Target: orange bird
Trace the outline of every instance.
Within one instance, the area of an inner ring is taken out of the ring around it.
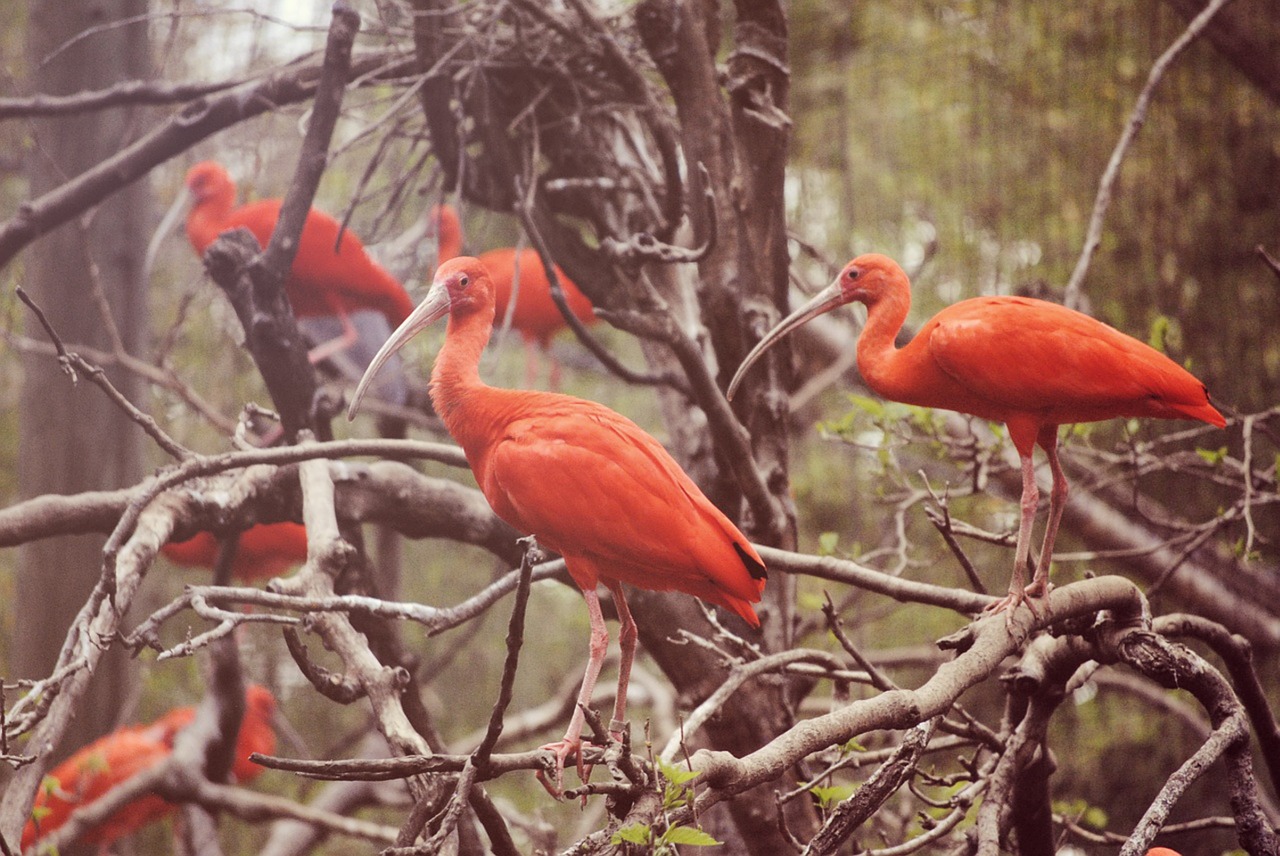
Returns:
[[[171,753],[177,732],[191,723],[195,716],[195,707],[182,707],[172,710],[151,724],[124,727],[82,748],[52,771],[37,795],[33,809],[33,818],[25,826],[21,843],[23,850],[61,827],[74,811],[98,800],[118,785],[166,760]],[[275,751],[276,738],[271,723],[277,704],[270,691],[261,686],[251,685],[246,690],[246,708],[238,736],[232,773],[234,780],[243,784],[260,774],[263,768],[247,759],[252,752],[269,754]],[[148,794],[119,810],[101,824],[85,833],[80,840],[105,845],[124,837],[171,813],[177,807],[154,794]]]
[[[269,524],[259,524],[241,533],[231,571],[233,578],[248,582],[280,576],[305,561],[307,555],[306,530],[300,523],[280,522]],[[166,543],[160,550],[173,562],[190,567],[213,567],[218,554],[219,544],[213,533],[202,531],[186,541]]]
[[[1146,856],[1182,856],[1178,852],[1169,848],[1161,847],[1154,847],[1147,851]]]
[[[532,248],[518,250],[507,246],[484,253],[478,256],[489,272],[495,291],[495,316],[500,324],[505,317],[512,293],[516,289],[517,267],[519,274],[516,302],[509,325],[520,333],[526,352],[526,386],[533,386],[538,373],[538,349],[547,354],[550,362],[549,384],[554,390],[560,386],[560,365],[549,352],[551,338],[568,325],[551,295],[549,279],[539,254]],[[462,236],[459,218],[451,206],[443,205],[433,210],[437,225],[439,244],[438,259],[440,263],[458,257],[461,251]],[[554,269],[568,306],[575,317],[585,324],[595,323],[596,318],[591,302],[556,264]]]
[[[957,411],[1005,424],[1022,462],[1023,489],[1013,574],[1008,595],[988,608],[995,613],[1049,592],[1048,574],[1055,538],[1069,489],[1057,452],[1058,425],[1125,417],[1194,418],[1223,428],[1224,417],[1210,404],[1204,384],[1157,350],[1088,316],[1053,303],[1024,297],[977,297],[958,302],[935,315],[904,348],[894,343],[910,309],[910,282],[899,265],[884,255],[866,254],[849,261],[833,283],[777,325],[749,353],[727,388],[730,399],[748,368],[776,341],[811,318],[853,301],[867,305],[868,318],[857,345],[857,365],[867,385],[884,399]],[[1053,479],[1047,528],[1034,580],[1023,588],[1038,497],[1032,453],[1037,443],[1046,451]]]
[[[760,600],[767,572],[758,554],[730,520],[711,503],[658,442],[630,420],[597,403],[555,393],[491,388],[479,378],[478,364],[494,324],[494,284],[480,260],[463,256],[440,265],[426,298],[383,346],[355,393],[348,417],[353,415],[369,382],[386,358],[424,327],[448,313],[447,334],[431,375],[431,397],[436,410],[463,449],[482,492],[498,516],[564,557],[569,574],[583,591],[591,623],[589,660],[574,714],[561,741],[543,746],[556,754],[555,794],[559,792],[565,760],[577,754],[580,774],[583,716],[606,654],[608,635],[596,589],[602,583],[612,592],[620,623],[621,658],[612,732],[619,736],[625,717],[626,694],[636,643],[636,626],[625,601],[622,583],[656,591],[679,590],[733,611],[754,628],[760,624],[751,604]]]
[[[339,242],[340,222],[313,207],[306,218],[295,259],[284,284],[287,297],[302,330],[315,344],[309,355],[313,364],[329,357],[350,380],[357,379],[389,332],[405,320],[414,306],[403,285],[369,256],[359,238],[347,229]],[[235,207],[237,188],[227,169],[217,162],[207,161],[194,165],[186,175],[186,186],[195,201],[186,221],[187,237],[200,256],[221,233],[241,226],[249,229],[264,248],[277,223],[282,203],[281,199],[265,199]],[[406,400],[407,386],[399,370],[377,391],[381,398],[401,405]],[[344,364],[344,357],[356,365]]]

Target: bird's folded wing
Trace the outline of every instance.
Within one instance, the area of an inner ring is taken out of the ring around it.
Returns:
[[[516,519],[508,522],[543,539],[554,549],[591,556],[598,561],[643,565],[657,572],[706,576],[742,598],[757,599],[759,586],[745,572],[734,542],[753,555],[750,546],[727,518],[712,505],[656,440],[613,411],[593,408],[562,421],[545,417],[513,422],[489,455],[486,494],[501,500]]]
[[[929,353],[945,372],[976,395],[1000,406],[1019,410],[1113,408],[1157,398],[1204,398],[1199,382],[1157,350],[1090,317],[1056,305],[1011,298],[993,298],[984,302],[984,312],[949,316],[943,311],[928,334]]]

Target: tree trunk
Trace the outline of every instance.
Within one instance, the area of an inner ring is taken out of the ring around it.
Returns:
[[[100,286],[126,350],[139,354],[147,338],[146,285],[141,276],[147,231],[153,222],[148,188],[140,183],[115,194],[93,212],[43,237],[25,257],[24,285],[69,348],[86,344],[111,351],[112,342],[93,291]],[[19,486],[22,497],[105,489],[135,484],[142,475],[142,433],[96,386],[81,379],[74,385],[51,357],[29,354],[24,357],[20,423]],[[141,20],[116,27],[110,23],[146,14],[146,0],[99,0],[91,4],[40,0],[31,5],[27,46],[32,70],[30,88],[39,93],[66,94],[150,76],[147,23]],[[102,538],[98,536],[65,537],[24,545],[19,551],[14,665],[20,676],[37,678],[49,675],[71,622],[100,575]],[[112,154],[145,127],[141,110],[128,108],[32,122],[33,143],[28,168],[32,198],[46,192]],[[126,685],[126,658],[118,652],[104,661],[59,753],[63,754],[114,726]],[[145,388],[135,377],[108,371],[111,381],[130,399],[138,402]],[[39,339],[47,338],[33,316],[27,315],[27,335]],[[70,41],[92,27],[94,34]]]

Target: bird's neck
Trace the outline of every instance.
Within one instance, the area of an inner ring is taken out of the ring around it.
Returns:
[[[869,304],[867,321],[859,337],[857,348],[857,362],[860,374],[871,389],[884,397],[896,400],[902,400],[897,380],[898,373],[895,368],[902,355],[896,344],[896,339],[907,317],[910,307],[910,294],[907,289],[885,293],[873,304]]]
[[[438,262],[442,263],[455,258],[462,254],[462,238],[460,226],[454,221],[442,218],[440,227],[438,253]]]
[[[492,389],[481,380],[479,373],[480,357],[491,335],[494,313],[490,306],[487,312],[483,310],[450,315],[445,341],[437,356],[431,376],[430,395],[434,409],[444,422],[450,434],[469,452],[470,441],[479,429],[483,429],[483,421],[466,414],[485,398],[485,391]]]
[[[192,209],[188,217],[186,227],[190,242],[201,252],[223,231],[233,209],[235,200],[234,187],[230,193],[218,193],[201,199]]]

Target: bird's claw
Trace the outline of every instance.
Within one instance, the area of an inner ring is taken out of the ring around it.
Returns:
[[[558,799],[564,797],[563,776],[565,764],[571,756],[576,758],[576,768],[580,781],[587,784],[595,765],[585,763],[582,749],[584,741],[580,739],[572,740],[566,738],[556,742],[543,745],[538,749],[553,752],[555,759],[555,771],[553,780],[549,779],[545,770],[538,770],[535,775],[539,782],[549,794]],[[612,720],[609,725],[610,738],[620,746],[624,745],[628,724],[624,721]],[[586,798],[584,794],[583,798],[584,806]]]
[[[1045,598],[1052,589],[1052,584],[1045,580],[1037,580],[1024,588],[1020,586],[1012,587],[1006,596],[995,601],[984,608],[983,615],[994,615],[1004,612],[1007,625],[1011,626],[1014,614],[1021,605],[1025,604],[1035,620],[1040,620],[1041,615],[1034,600]]]
[[[564,794],[563,781],[565,764],[571,756],[576,758],[576,767],[580,780],[585,783],[590,775],[591,767],[584,765],[581,739],[565,739],[544,745],[539,748],[553,753],[555,759],[554,780],[549,780],[544,770],[537,771],[536,777],[549,794],[559,800]]]

